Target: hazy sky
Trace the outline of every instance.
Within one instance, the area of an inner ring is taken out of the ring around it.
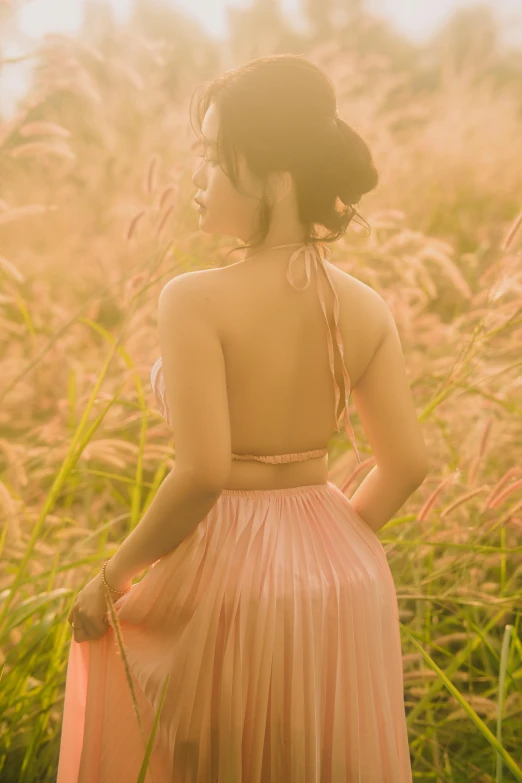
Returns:
[[[30,51],[32,43],[48,32],[74,33],[78,28],[82,19],[83,0],[31,0],[20,7],[18,14],[19,24],[23,37],[20,41],[2,42],[2,52],[5,57],[11,57]],[[422,41],[431,35],[457,8],[474,4],[477,0],[438,0],[430,2],[420,2],[416,0],[367,0],[366,5],[369,10],[392,21],[397,28],[415,40]],[[243,7],[251,5],[250,0],[172,0],[172,4],[198,20],[209,32],[218,37],[225,37],[227,32],[225,10],[226,6]],[[0,72],[0,112],[5,116],[11,113],[16,97],[24,91],[30,64],[3,66]],[[513,40],[522,41],[522,0],[484,0],[485,4],[494,7],[498,16],[510,22],[507,29]],[[299,16],[300,0],[281,0],[282,11],[296,28],[303,28],[303,23]],[[110,0],[118,18],[124,23],[132,0]]]

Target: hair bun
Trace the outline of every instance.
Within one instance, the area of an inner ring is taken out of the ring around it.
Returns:
[[[303,55],[277,54],[254,59],[205,84],[199,98],[197,121],[200,131],[203,117],[211,102],[215,102],[219,111],[218,156],[225,173],[240,193],[250,198],[251,194],[242,190],[238,175],[238,155],[242,155],[250,172],[263,183],[272,172],[290,172],[293,182],[298,217],[308,240],[335,241],[343,235],[357,211],[354,206],[362,196],[377,185],[378,175],[369,149],[361,136],[340,117],[333,83],[324,72]],[[258,244],[267,236],[273,211],[263,195],[259,204]],[[327,236],[322,235],[321,226],[328,230]]]
[[[340,117],[336,116],[335,120],[339,134],[340,146],[339,144],[340,157],[338,170],[339,176],[338,192],[342,202],[346,205],[350,205],[358,203],[362,196],[376,187],[378,183],[378,173],[368,147],[360,135]]]

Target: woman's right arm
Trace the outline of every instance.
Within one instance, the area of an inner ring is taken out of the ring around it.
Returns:
[[[413,399],[407,376],[400,339],[392,313],[380,295],[376,294],[378,316],[381,320],[381,338],[364,372],[352,390],[353,400],[374,455],[376,465],[365,478],[350,500],[357,514],[376,532],[391,519],[417,487],[421,485],[428,472],[428,454],[416,413]]]

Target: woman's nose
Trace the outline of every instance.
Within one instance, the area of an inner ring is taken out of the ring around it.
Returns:
[[[205,188],[204,177],[202,173],[203,166],[198,162],[196,162],[192,177],[192,181],[195,186],[203,191]]]

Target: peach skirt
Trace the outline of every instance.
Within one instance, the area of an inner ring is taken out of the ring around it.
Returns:
[[[165,681],[169,680],[145,782],[151,783],[412,783],[403,691],[402,656],[396,592],[386,555],[378,538],[354,510],[343,492],[331,482],[290,488],[259,490],[224,490],[208,514],[180,546],[156,563],[116,604],[143,728],[141,732],[112,626],[99,640],[70,644],[57,783],[136,783]]]

